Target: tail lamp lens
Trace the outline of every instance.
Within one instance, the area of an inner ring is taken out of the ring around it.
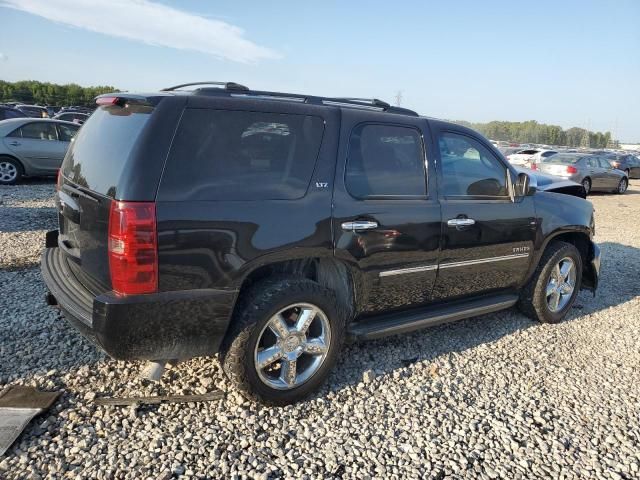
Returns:
[[[570,174],[574,174],[578,172],[577,168],[573,166],[567,166],[566,171]]]
[[[113,291],[120,295],[128,295],[152,293],[157,291],[158,273],[157,236],[155,206],[154,202],[133,202],[113,201],[110,210],[108,242],[109,264]]]

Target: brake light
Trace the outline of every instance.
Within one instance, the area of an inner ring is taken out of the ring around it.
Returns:
[[[576,167],[572,166],[567,166],[566,168],[566,172],[570,174],[576,174],[578,171]]]
[[[155,202],[126,202],[114,200],[111,205],[109,223],[108,243],[109,263],[113,291],[120,295],[127,295],[152,293],[157,291],[158,272],[157,235],[156,223]]]
[[[104,97],[100,97],[96,98],[96,104],[101,106],[118,105],[121,101],[122,99],[118,97],[112,96],[106,96]]]

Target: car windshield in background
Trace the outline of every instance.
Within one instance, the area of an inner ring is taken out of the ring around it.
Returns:
[[[550,157],[544,158],[541,160],[546,163],[555,163],[570,164],[574,164],[578,162],[582,157],[578,155],[565,154],[559,153],[561,154],[555,154]]]
[[[62,172],[65,177],[79,185],[101,194],[115,198],[115,192],[118,181],[135,143],[151,115],[153,108],[147,106],[127,104],[127,107],[101,107],[86,121],[73,142],[62,166]]]

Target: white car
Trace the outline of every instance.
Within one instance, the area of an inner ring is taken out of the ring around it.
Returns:
[[[537,149],[527,149],[521,150],[506,157],[509,162],[514,165],[528,168],[559,152],[553,150]]]

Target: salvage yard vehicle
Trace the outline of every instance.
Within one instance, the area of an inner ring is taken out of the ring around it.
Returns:
[[[344,341],[378,338],[518,306],[526,315],[543,323],[558,323],[567,315],[580,289],[597,290],[601,250],[595,245],[593,208],[579,184],[543,175],[518,171],[480,134],[462,126],[425,117],[376,99],[333,98],[251,90],[236,83],[205,82],[174,87],[152,94],[117,93],[97,97],[98,108],[83,126],[67,154],[59,176],[56,199],[60,230],[48,232],[41,265],[49,305],[58,305],[67,319],[113,358],[148,360],[157,364],[218,353],[224,372],[248,399],[282,406],[302,399],[319,388],[333,366]]]
[[[60,167],[70,143],[80,126],[73,123],[48,119],[27,118],[17,118],[0,121],[0,185],[9,185],[17,183],[25,176],[55,176]]]
[[[603,191],[624,194],[628,187],[629,178],[626,173],[613,167],[606,156],[601,154],[579,153],[560,153],[546,159],[536,165],[536,169],[547,174],[563,177],[581,184],[587,194],[593,191]]]

